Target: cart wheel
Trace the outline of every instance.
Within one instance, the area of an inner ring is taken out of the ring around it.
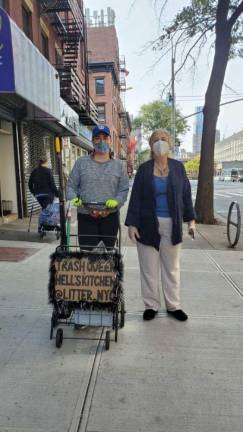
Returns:
[[[110,331],[108,330],[106,331],[105,342],[105,349],[108,350],[109,350],[110,346]]]
[[[63,329],[59,328],[57,331],[56,336],[56,347],[59,348],[62,346],[63,340]]]
[[[121,302],[120,317],[120,321],[119,325],[120,329],[124,327],[125,323],[125,305],[124,301]]]

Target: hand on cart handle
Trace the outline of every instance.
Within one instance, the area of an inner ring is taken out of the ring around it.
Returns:
[[[78,197],[73,198],[70,202],[72,203],[70,204],[76,207],[81,207],[82,205],[82,200]]]
[[[111,209],[115,209],[118,205],[119,204],[117,200],[115,199],[108,199],[105,204],[106,206],[106,208]]]

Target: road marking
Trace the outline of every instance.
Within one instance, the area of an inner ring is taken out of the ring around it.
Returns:
[[[243,193],[235,192],[233,193],[227,192],[228,194],[234,196],[239,197],[243,197]]]
[[[231,196],[229,195],[224,194],[214,193],[214,196],[222,197],[227,198],[231,198]]]

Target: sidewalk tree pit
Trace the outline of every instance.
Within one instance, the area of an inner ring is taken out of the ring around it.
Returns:
[[[113,301],[113,289],[116,278],[116,272],[114,268],[114,263],[110,260],[100,259],[96,260],[92,260],[88,257],[77,258],[64,257],[55,260],[53,264],[55,269],[55,298],[57,301],[88,302],[93,302],[108,303]]]

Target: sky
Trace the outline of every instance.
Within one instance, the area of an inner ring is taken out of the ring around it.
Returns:
[[[141,106],[159,98],[163,87],[162,83],[169,82],[171,75],[171,54],[158,62],[158,54],[147,47],[148,43],[156,39],[160,35],[161,22],[159,22],[159,7],[164,0],[157,0],[157,10],[154,5],[156,0],[84,0],[85,7],[89,8],[92,14],[93,9],[99,11],[104,8],[105,13],[108,6],[115,10],[116,17],[115,25],[117,30],[120,51],[120,55],[125,55],[127,68],[130,72],[127,78],[127,88],[133,87],[126,92],[126,108],[133,117],[137,115]],[[195,112],[195,107],[203,105],[205,93],[210,75],[212,62],[212,55],[207,48],[198,61],[194,73],[185,68],[175,82],[176,104],[185,117]],[[237,99],[243,96],[243,59],[236,59],[229,62],[226,73],[225,83],[228,87],[224,86],[222,93],[222,102]],[[217,128],[220,129],[221,138],[227,137],[243,128],[243,100],[221,108]],[[162,20],[163,24],[169,24],[175,15],[184,6],[189,4],[190,0],[168,0],[167,6],[163,13]],[[192,151],[193,124],[195,120],[195,116],[187,120],[191,130],[183,137],[181,146],[188,151]],[[176,58],[176,66],[180,64],[180,58]]]

